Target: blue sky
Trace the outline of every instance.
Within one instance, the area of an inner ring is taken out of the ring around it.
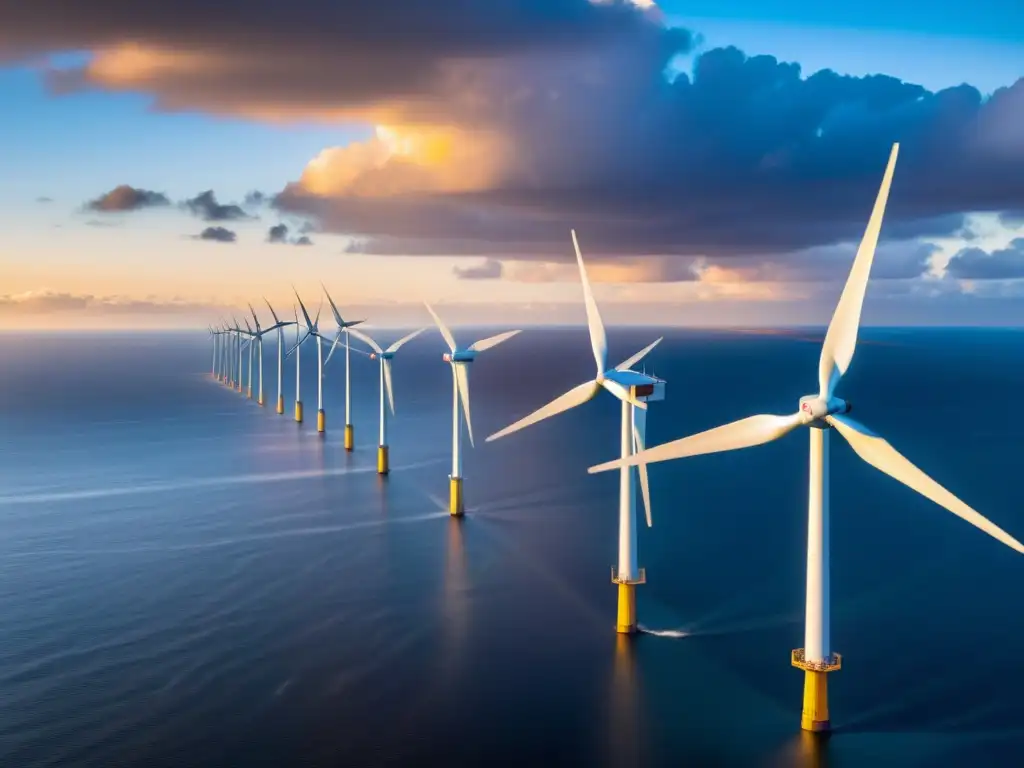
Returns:
[[[54,96],[38,61],[0,66],[0,93],[7,117],[0,124],[0,224],[7,233],[0,255],[9,286],[0,286],[0,325],[69,323],[58,297],[93,297],[92,323],[118,323],[124,314],[104,318],[105,304],[145,299],[158,309],[146,322],[179,324],[261,293],[285,294],[272,277],[285,264],[291,280],[313,287],[321,279],[345,281],[345,302],[370,307],[415,304],[419,297],[463,307],[467,318],[489,319],[499,306],[561,322],[575,319],[573,281],[562,254],[519,252],[540,241],[533,235],[490,249],[435,232],[442,224],[432,213],[390,213],[374,186],[397,159],[425,174],[427,187],[413,189],[415,199],[450,194],[499,197],[504,207],[457,220],[498,224],[505,237],[521,202],[507,208],[506,196],[525,182],[545,188],[537,175],[490,159],[544,143],[527,127],[488,126],[465,114],[474,102],[462,93],[435,89],[415,97],[382,95],[364,108],[338,95],[339,115],[328,117],[306,106],[270,121],[262,115],[282,107],[280,93],[243,94],[216,117],[195,83],[140,76],[124,87],[87,68],[94,55],[83,36],[80,52],[59,55],[50,62],[63,70],[80,67],[93,86]],[[658,5],[669,23],[700,34],[701,44],[681,58],[688,70],[708,50],[726,46],[800,63],[804,77],[825,67],[847,75],[887,74],[935,91],[969,82],[986,96],[1024,76],[1024,5],[1008,0],[972,2],[902,3],[875,1],[841,4],[771,1],[719,3],[665,0]],[[724,325],[737,316],[745,323],[813,320],[829,302],[841,268],[818,289],[786,282],[784,264],[847,243],[860,212],[836,218],[836,236],[819,233],[754,250],[746,241],[719,255],[706,241],[680,246],[694,273],[678,279],[673,252],[615,253],[594,253],[601,293],[627,317],[635,308],[639,287],[675,309],[674,322],[701,315]],[[255,219],[228,223],[238,234],[237,244],[221,245],[194,239],[207,224],[174,209],[111,214],[82,213],[81,205],[122,185],[165,193],[174,203],[211,188],[221,202],[239,202],[248,191],[296,192],[292,218],[266,208]],[[992,324],[1017,323],[1006,311],[1019,291],[1016,277],[994,283],[931,281],[892,281],[878,293],[908,306],[906,322],[929,322],[992,294]],[[905,249],[923,241],[937,245],[932,271],[941,275],[949,258],[968,246],[1001,253],[1021,234],[1009,218],[998,219],[999,206],[1024,211],[1024,195],[983,189],[958,211],[977,223],[974,238],[955,237],[919,220]],[[548,75],[531,71],[513,45],[488,61],[496,82],[521,81],[523,88],[567,88],[559,69]],[[265,243],[266,228],[283,220],[293,225],[307,218],[319,228],[309,249],[285,249]],[[624,69],[642,60],[652,32],[640,28],[609,57],[628,51]],[[621,152],[597,129],[569,145],[612,158]],[[67,44],[49,42],[44,25],[32,29],[35,56],[57,53]],[[850,187],[850,206],[877,180],[884,159],[874,152],[872,178]],[[1002,129],[1000,150],[1020,161],[1023,143]],[[54,39],[74,38],[74,19],[54,27]],[[185,103],[181,111],[166,111],[153,105],[171,97]],[[373,222],[352,221],[367,205],[374,209]],[[364,71],[378,71],[389,52],[384,44],[375,62]],[[544,120],[572,119],[545,106]],[[934,212],[947,217],[954,209],[946,199]],[[123,43],[114,23],[107,47]],[[446,66],[458,56],[440,51],[436,60]],[[161,50],[178,50],[179,42],[168,36]],[[304,57],[301,38],[287,55]],[[432,100],[440,111],[416,112]],[[375,133],[374,125],[392,126],[390,134]],[[985,313],[971,305],[972,322]],[[429,240],[422,254],[409,250]],[[390,217],[396,229],[380,228]],[[6,40],[0,32],[0,62]],[[538,169],[548,164],[537,152]]]

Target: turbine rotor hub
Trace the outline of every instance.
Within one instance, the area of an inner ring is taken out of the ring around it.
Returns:
[[[804,418],[805,424],[814,428],[827,429],[831,426],[825,421],[825,417],[830,415],[848,413],[853,407],[842,399],[833,397],[827,400],[816,395],[808,395],[799,399],[799,410]]]

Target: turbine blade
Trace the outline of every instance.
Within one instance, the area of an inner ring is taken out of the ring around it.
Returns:
[[[639,362],[663,340],[663,337],[660,337],[642,350],[616,366],[616,370],[623,371],[628,370]]]
[[[574,228],[571,234],[580,272],[584,295],[590,336],[597,369],[599,375],[606,370],[607,340],[605,331],[587,275],[577,238]]]
[[[453,367],[455,372],[459,393],[465,416],[468,434],[470,439],[471,446],[475,446],[472,429],[470,409],[469,386],[468,367],[464,364],[455,364]]]
[[[389,353],[395,353],[406,343],[414,338],[427,329],[428,328],[420,328],[403,337],[389,346],[386,351]]]
[[[633,410],[633,417],[634,454],[645,450],[646,438],[646,410]],[[637,466],[647,525],[652,527],[652,521],[648,473],[646,464],[642,463]]]
[[[313,323],[313,328],[318,330],[318,325],[319,319],[322,309],[322,299],[321,299],[315,319]]]
[[[287,352],[286,357],[290,357],[306,340],[308,338],[312,335],[309,331],[306,331],[304,335],[296,343],[292,348],[292,349]]]
[[[379,344],[371,338],[365,333],[354,328],[348,328],[347,332],[367,344],[372,349],[379,354],[383,353],[383,351]]]
[[[302,312],[305,321],[308,328],[312,329],[315,326],[309,315],[304,305],[296,290],[295,294]],[[293,289],[294,292],[294,286]]]
[[[250,302],[248,305],[253,318],[256,327],[257,333],[261,330],[259,321],[254,309]]]
[[[521,332],[520,330],[513,330],[477,341],[468,347],[468,351],[481,352],[485,351],[513,337]]]
[[[267,304],[268,308],[271,312],[272,316],[274,320],[276,325],[281,325],[281,322],[267,299],[264,296],[264,302]]]
[[[392,378],[391,367],[391,363],[390,359],[382,358],[381,361],[383,368],[384,381],[391,412],[393,416],[395,412]]]
[[[788,416],[770,415],[756,415],[642,451],[626,459],[619,459],[590,467],[587,472],[592,474],[624,467],[733,450],[760,445],[780,438],[802,424],[804,420],[802,413],[798,412]]]
[[[952,494],[895,450],[886,440],[847,416],[834,414],[825,418],[850,445],[862,460],[905,485],[1020,553],[1024,553],[1024,545]]]
[[[344,327],[345,323],[324,284],[321,283],[324,293],[327,297],[336,323],[339,328]]]
[[[522,419],[487,437],[485,442],[490,442],[517,431],[540,421],[568,410],[591,400],[598,392],[600,387],[596,381],[591,380],[583,383],[566,392]]]
[[[423,302],[433,318],[441,334],[453,353],[456,351],[456,343],[451,333],[427,302]]]
[[[618,399],[629,403],[640,410],[646,410],[647,406],[644,402],[637,399],[631,396],[628,389],[617,382],[606,379],[602,379],[601,385]]]
[[[824,339],[819,365],[819,395],[824,398],[831,397],[836,385],[847,369],[854,354],[863,302],[877,244],[896,163],[899,147],[898,143],[892,145],[890,156],[876,200],[865,232],[857,252],[847,281]]]
[[[339,331],[335,336],[328,354],[324,362],[324,366],[326,367],[339,343],[342,335],[342,332]]]

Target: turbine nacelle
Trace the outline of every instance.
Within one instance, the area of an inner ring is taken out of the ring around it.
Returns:
[[[851,411],[852,407],[848,402],[836,397],[825,399],[817,395],[807,395],[799,399],[799,411],[808,426],[825,430],[831,426],[825,421],[825,417],[835,414],[845,414]]]
[[[473,362],[477,355],[477,351],[465,350],[457,350],[456,352],[443,353],[443,361],[450,363],[466,363]]]

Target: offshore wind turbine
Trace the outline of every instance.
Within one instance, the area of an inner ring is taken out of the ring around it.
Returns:
[[[238,358],[236,389],[238,393],[242,392],[243,353],[245,346],[242,341],[242,337],[246,332],[241,329],[238,325],[237,318],[232,317],[235,323],[234,330],[238,338],[237,344]]]
[[[264,406],[263,385],[263,336],[275,330],[281,331],[279,329],[288,323],[282,323],[274,316],[275,324],[267,328],[262,328],[254,309],[250,303],[249,306],[254,321],[256,329],[253,335],[258,345],[258,406]],[[280,355],[281,337],[279,332],[279,337],[278,400],[278,413],[283,412],[283,399],[280,393],[281,377]]]
[[[276,329],[278,341],[277,352],[277,402],[276,411],[279,415],[284,413],[283,376],[283,360],[284,356],[283,352],[284,328],[289,325],[297,325],[297,317],[295,322],[287,321],[281,321],[278,317],[267,299],[263,298],[274,319],[274,325],[270,330]],[[298,340],[298,329],[296,338]],[[298,387],[296,391],[298,394]]]
[[[299,303],[306,326],[305,334],[297,342],[293,351],[297,351],[303,342],[311,336],[315,338],[317,343],[318,363],[318,407],[317,430],[321,434],[325,432],[325,411],[323,405],[323,367],[324,361],[322,351],[322,344],[323,338],[319,331],[318,324],[320,313],[319,308],[315,320],[311,319],[299,296],[295,290],[296,297]],[[301,422],[301,405],[297,395],[297,403],[296,420]],[[298,392],[298,356],[297,359],[297,394]]]
[[[253,396],[253,359],[254,347],[253,342],[256,338],[247,318],[243,318],[249,338],[248,345],[248,380],[247,397],[251,400]]]
[[[757,415],[642,451],[628,458],[591,467],[590,472],[750,447],[773,441],[800,427],[809,427],[810,455],[805,630],[804,647],[791,651],[791,665],[805,671],[802,728],[809,731],[825,731],[830,729],[826,674],[841,668],[841,655],[832,652],[830,641],[829,559],[829,432],[833,429],[846,440],[861,459],[1019,552],[1024,553],[1024,545],[965,504],[895,450],[885,439],[849,417],[851,405],[834,394],[837,385],[848,369],[854,353],[864,297],[900,145],[894,144],[873,210],[845,286],[825,336],[818,366],[818,393],[800,398],[798,411],[791,415]]]
[[[473,439],[470,410],[468,365],[473,362],[478,354],[497,345],[521,332],[517,330],[506,332],[480,340],[464,348],[457,347],[454,337],[431,307],[425,301],[425,306],[433,318],[443,338],[450,348],[450,353],[443,354],[443,360],[450,364],[453,377],[453,440],[452,471],[450,475],[450,515],[461,516],[464,512],[461,442],[462,415],[464,411],[466,426],[471,445],[473,445]]]
[[[374,352],[370,355],[371,359],[378,359],[380,364],[380,388],[379,439],[377,469],[378,474],[385,475],[389,473],[389,449],[387,439],[387,409],[385,405],[385,395],[392,414],[394,416],[394,401],[391,366],[391,362],[398,350],[406,343],[427,329],[421,328],[403,337],[392,344],[385,350],[367,334],[351,327],[346,331],[366,343]],[[346,338],[346,352],[348,342]]]
[[[648,402],[664,400],[666,381],[630,369],[645,357],[662,339],[658,339],[614,368],[607,368],[607,340],[604,326],[588,278],[576,235],[573,229],[571,233],[583,290],[591,345],[596,365],[595,377],[577,386],[525,417],[488,437],[487,443],[592,400],[604,388],[621,402],[621,424],[620,447],[622,459],[628,457],[638,450],[643,450],[646,440],[646,410]],[[634,471],[630,466],[620,470],[618,568],[612,568],[612,582],[618,585],[617,633],[632,634],[637,630],[635,586],[646,583],[646,571],[638,566]],[[640,464],[638,471],[647,524],[652,525],[647,469]]]
[[[346,451],[352,451],[354,447],[354,429],[351,419],[350,363],[350,348],[349,333],[351,328],[364,322],[364,320],[344,321],[326,288],[322,283],[323,290],[329,301],[338,329],[327,358],[324,365],[328,363],[343,333],[345,337],[345,412],[344,445]]]
[[[220,337],[220,331],[216,330],[211,326],[208,326],[208,333],[210,334],[213,348],[213,354],[211,372],[211,378],[215,379],[218,377],[217,368],[219,360]]]

